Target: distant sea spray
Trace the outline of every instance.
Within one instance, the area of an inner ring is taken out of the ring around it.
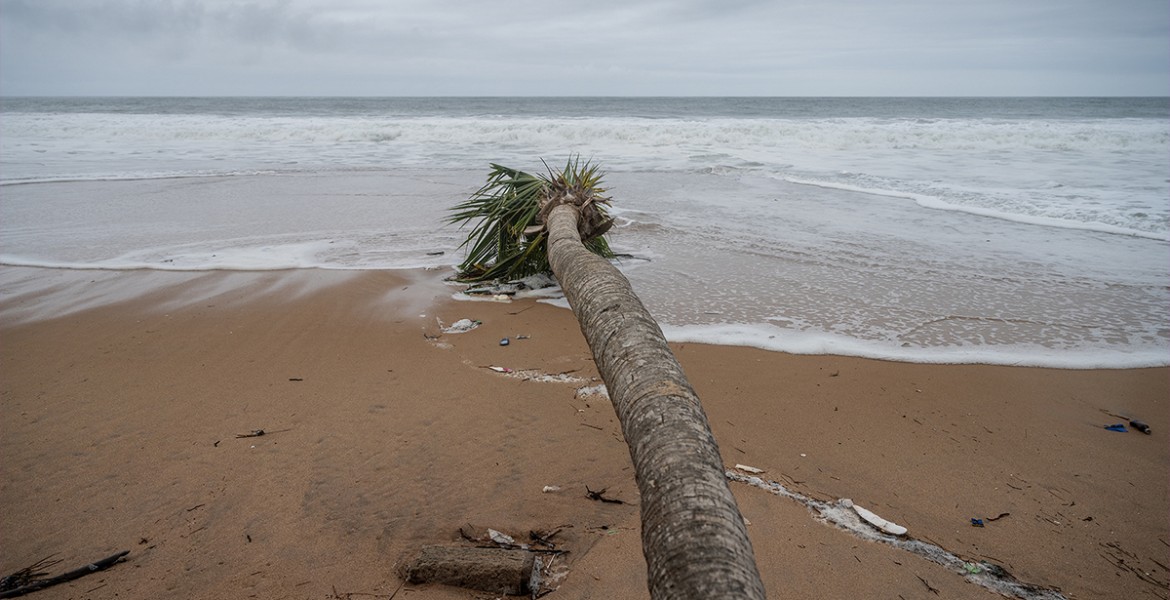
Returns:
[[[426,102],[390,102],[382,115],[373,99],[356,105],[307,99],[279,101],[273,106],[251,99],[193,102],[186,113],[180,100],[137,99],[133,108],[109,109],[110,100],[88,108],[79,100],[62,105],[25,99],[4,102],[0,182],[206,175],[334,169],[372,169],[414,166],[469,169],[490,161],[524,165],[539,157],[555,162],[574,152],[603,162],[610,170],[711,172],[746,171],[792,181],[904,197],[928,207],[968,211],[984,215],[1166,239],[1170,238],[1170,190],[1164,158],[1170,154],[1169,118],[1145,106],[1157,100],[1083,101],[1088,106],[1057,104],[1057,116],[1044,116],[1041,101],[1001,100],[1006,109],[984,99],[964,113],[955,101],[910,99],[895,113],[888,99],[872,99],[870,110],[878,116],[863,116],[865,103],[857,99],[842,107],[840,99],[819,110],[808,99],[788,108],[789,99],[775,99],[771,113],[761,99],[742,107],[733,99],[682,105],[695,113],[665,114],[652,98],[630,104],[616,102],[606,114],[576,117],[570,100],[550,101],[543,114],[532,105],[519,116],[509,114],[505,102],[446,100],[441,108],[427,108]]]

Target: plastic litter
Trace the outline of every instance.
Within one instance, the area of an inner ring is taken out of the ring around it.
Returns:
[[[464,318],[454,322],[451,326],[440,329],[445,333],[463,333],[477,328],[482,323],[479,321]]]
[[[764,473],[765,470],[758,468],[746,465],[740,464],[736,464],[735,467],[737,469],[746,472],[756,474]]]
[[[863,520],[880,530],[886,533],[897,536],[905,536],[908,530],[904,527],[887,520],[864,508],[858,506],[848,499],[842,499],[841,504],[847,507],[851,507]]]
[[[511,368],[495,366],[489,366],[488,368],[494,372],[503,373],[512,373],[513,371]]]
[[[1149,425],[1141,421],[1137,420],[1131,420],[1129,423],[1134,429],[1139,431],[1147,435],[1153,434]]]
[[[552,485],[552,486],[547,485],[543,487],[542,492],[545,493],[559,492],[562,488],[559,486]]]
[[[505,337],[506,338],[501,339],[499,343],[500,346],[507,346],[511,343],[510,342],[509,338]]]
[[[1104,426],[1106,430],[1118,432],[1127,432],[1126,426],[1122,423],[1118,423]]]
[[[512,545],[516,542],[512,537],[490,528],[488,530],[488,535],[492,541],[498,544],[506,546]]]
[[[984,521],[983,519],[975,518],[971,518],[970,521],[971,521],[971,525],[975,527],[984,527]]]

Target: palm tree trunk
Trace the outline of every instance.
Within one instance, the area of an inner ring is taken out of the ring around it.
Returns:
[[[651,596],[654,600],[708,598],[764,599],[765,595],[743,519],[726,481],[721,457],[701,405],[656,323],[633,292],[626,278],[608,262],[584,249],[578,230],[578,209],[564,203],[552,209],[547,218],[549,262],[579,322],[611,398],[631,454],[641,498],[642,538]]]

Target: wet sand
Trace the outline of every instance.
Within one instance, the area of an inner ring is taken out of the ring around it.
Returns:
[[[424,543],[460,543],[460,527],[492,528],[523,537],[531,530],[555,531],[568,570],[552,598],[647,598],[631,463],[611,406],[602,397],[577,397],[577,388],[600,383],[572,313],[529,300],[506,303],[452,301],[437,272],[357,272],[331,271],[168,273],[0,268],[0,424],[0,573],[7,574],[52,554],[62,560],[53,574],[129,549],[125,563],[37,594],[37,598],[489,598],[488,594],[435,585],[403,585],[395,570]],[[844,497],[910,529],[908,534],[969,560],[999,564],[1024,583],[1060,589],[1069,598],[1170,596],[1170,369],[1082,371],[980,366],[921,365],[829,356],[795,356],[744,348],[683,344],[673,346],[704,405],[727,465],[750,464],[794,492],[828,502]],[[770,597],[999,598],[953,571],[887,544],[869,541],[820,521],[803,504],[733,481]],[[1144,419],[1154,434],[1110,432],[1102,426],[1122,420],[1106,412]],[[479,319],[483,325],[465,334],[444,334],[438,327],[462,318]],[[586,499],[586,486],[627,502],[615,505]]]

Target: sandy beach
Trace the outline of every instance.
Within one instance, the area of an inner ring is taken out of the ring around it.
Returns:
[[[516,536],[555,531],[566,573],[551,598],[647,598],[635,482],[613,408],[600,396],[578,396],[577,389],[600,383],[572,312],[538,302],[455,302],[439,271],[293,271],[247,272],[72,271],[3,267],[5,293],[0,299],[0,506],[0,572],[5,575],[51,555],[60,561],[53,574],[129,549],[125,563],[35,594],[42,598],[490,598],[489,594],[436,585],[403,584],[396,569],[424,544],[461,544],[460,532],[492,528]],[[1057,589],[1067,598],[1170,597],[1170,369],[1069,370],[969,365],[926,365],[829,356],[798,356],[739,347],[675,344],[675,352],[699,394],[727,465],[748,464],[800,495],[826,501],[848,498],[967,561],[997,564],[1026,584]],[[759,488],[732,481],[770,598],[1000,598],[951,570],[894,546],[864,539],[821,521],[805,505]],[[1121,415],[1146,421],[1153,435],[1106,431]],[[464,317],[483,323],[465,334],[440,329]],[[586,498],[586,487],[625,502],[603,503]]]

